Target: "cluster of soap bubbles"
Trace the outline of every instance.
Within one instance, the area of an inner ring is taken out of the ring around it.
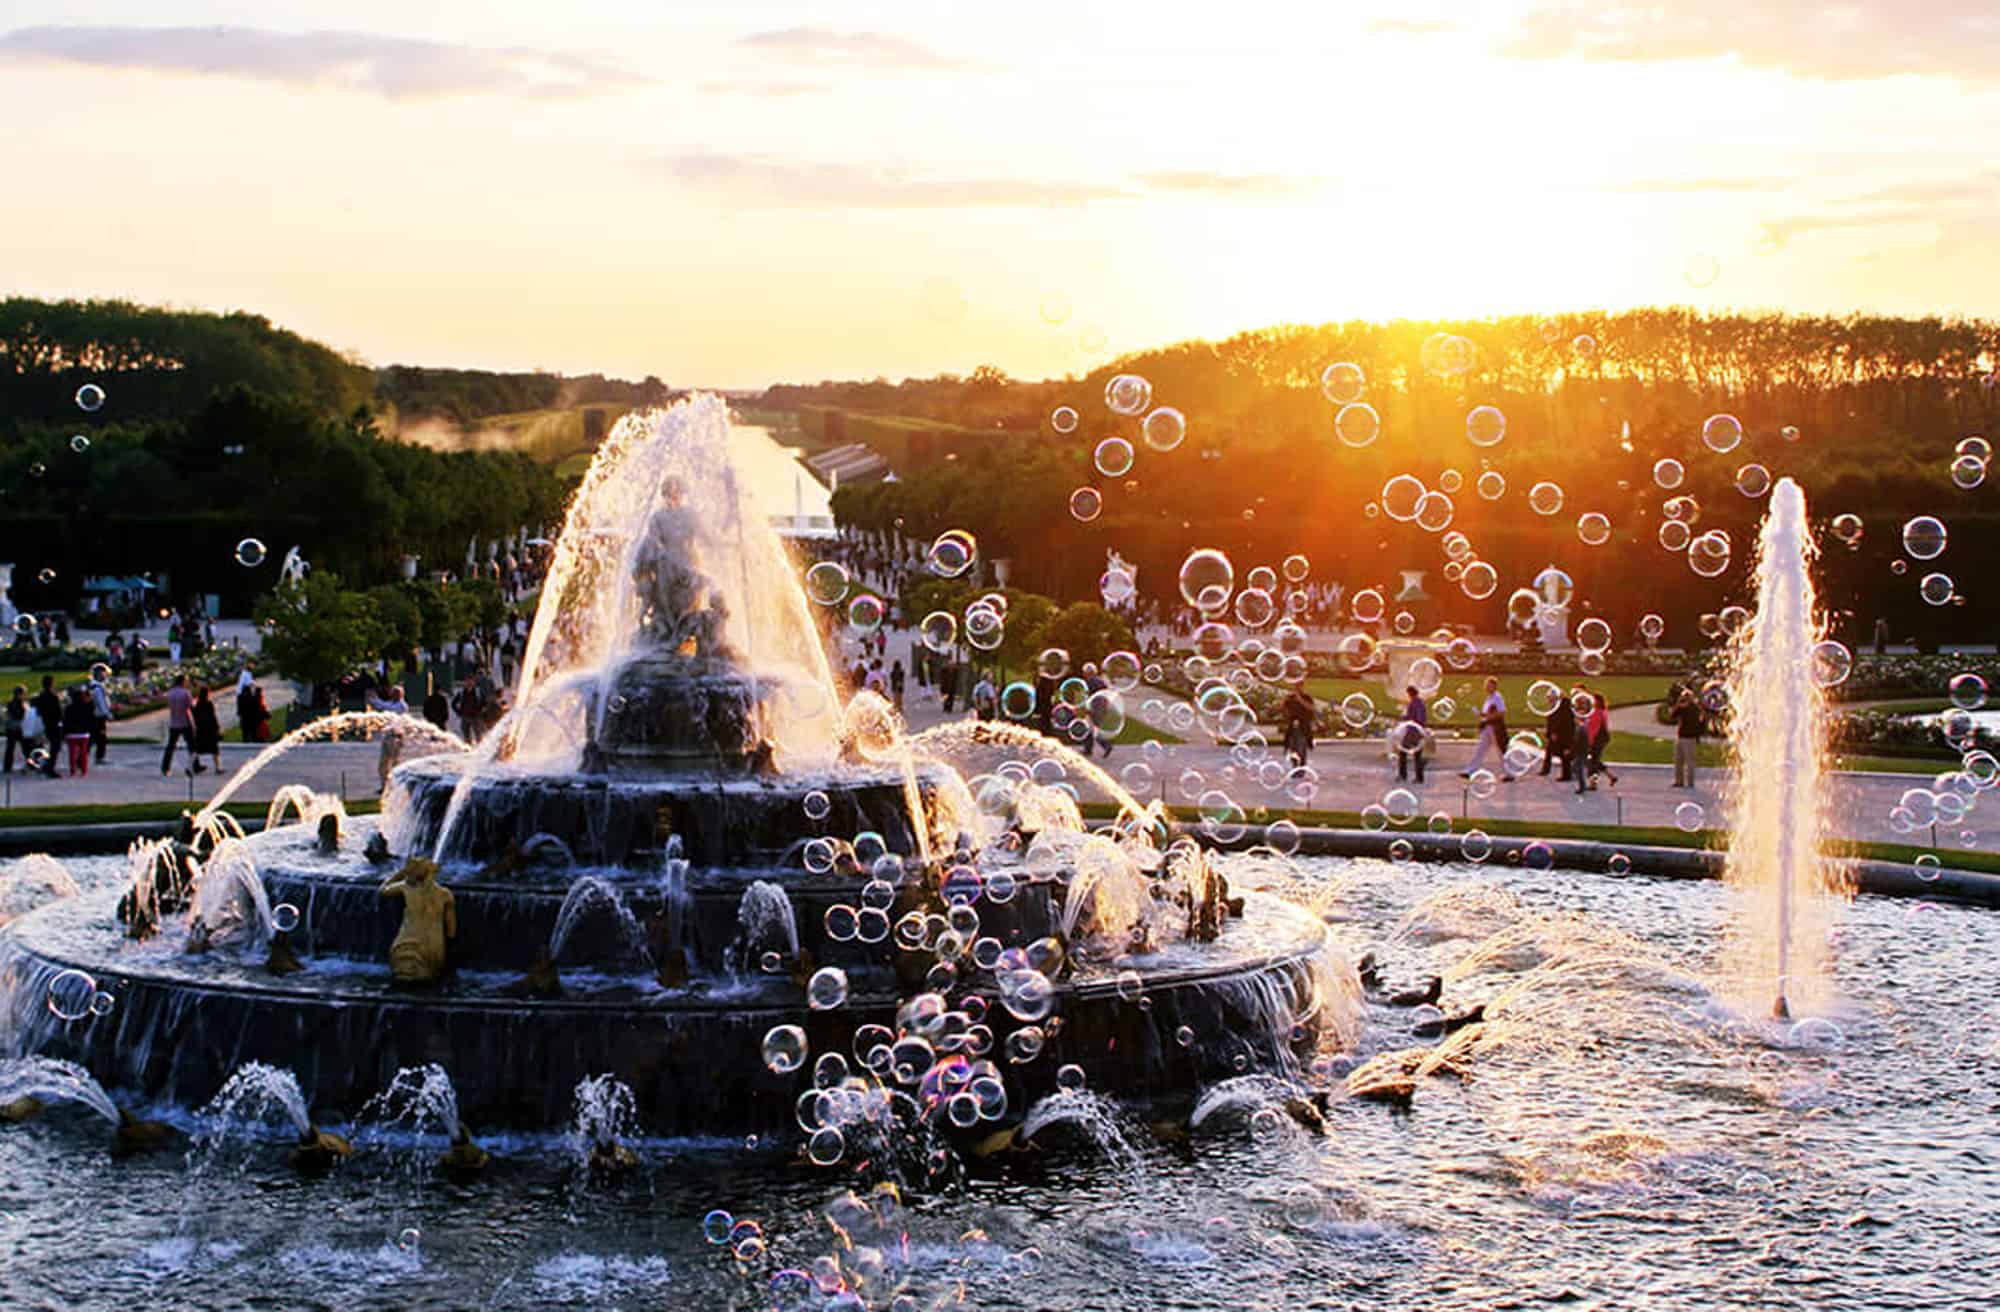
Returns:
[[[1990,443],[1982,436],[1973,435],[1962,439],[1956,446],[1949,467],[1949,473],[1954,486],[1964,490],[1970,490],[1979,486],[1984,482],[1992,454]]]

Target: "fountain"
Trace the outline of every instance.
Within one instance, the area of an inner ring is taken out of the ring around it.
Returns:
[[[1358,1002],[1317,917],[1278,896],[1229,889],[1229,862],[1183,842],[1162,852],[1166,826],[1088,762],[1039,736],[1007,726],[906,738],[888,704],[864,692],[843,705],[792,560],[736,486],[723,404],[699,398],[619,423],[572,502],[536,615],[511,714],[474,749],[431,735],[438,752],[395,767],[379,818],[347,816],[301,789],[271,808],[306,819],[249,837],[205,828],[134,857],[127,936],[116,889],[55,900],[0,934],[0,1027],[9,1053],[75,1060],[112,1087],[199,1107],[226,1089],[284,1087],[287,1119],[351,1116],[424,1069],[448,1072],[459,1113],[478,1126],[546,1129],[571,1122],[580,1091],[620,1112],[592,1150],[633,1133],[731,1135],[805,1127],[815,1161],[943,1132],[993,1134],[1057,1091],[1057,1070],[1074,1068],[1095,1095],[1186,1101],[1203,1082],[1256,1070],[1295,1072],[1301,1052],[1351,1035]],[[1122,806],[1114,831],[1089,834],[1070,796],[1011,773],[965,781],[954,762],[994,753],[1056,759]],[[260,969],[256,953],[277,934],[297,951],[294,974]],[[412,928],[392,891],[419,890],[424,921]]]
[[[1775,1018],[1788,1020],[1794,1007],[1822,1004],[1822,960],[1831,924],[1829,894],[1838,891],[1832,866],[1821,858],[1821,746],[1824,735],[1825,698],[1813,674],[1821,627],[1810,568],[1814,551],[1802,488],[1788,477],[1776,483],[1760,538],[1756,570],[1756,616],[1733,635],[1729,684],[1730,738],[1736,761],[1726,875],[1743,900],[1730,950],[1730,975],[1753,990],[1769,989]]]

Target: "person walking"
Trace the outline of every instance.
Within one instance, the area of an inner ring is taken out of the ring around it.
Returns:
[[[93,723],[91,739],[94,748],[96,764],[104,764],[108,753],[108,727],[112,717],[108,681],[110,674],[109,666],[101,665],[93,666],[87,690],[92,707]]]
[[[1094,749],[1101,748],[1103,756],[1109,759],[1114,745],[1111,736],[1098,730],[1091,712],[1092,700],[1097,693],[1108,689],[1108,685],[1095,663],[1085,663],[1082,674],[1087,689],[1084,706],[1079,709],[1080,717],[1091,727],[1092,733],[1085,743],[1085,756],[1089,757]]]
[[[892,664],[889,675],[889,683],[893,705],[899,713],[903,711],[905,699],[906,675],[902,661],[898,658]]]
[[[67,774],[74,778],[86,777],[89,769],[92,726],[94,716],[89,694],[82,685],[71,685],[63,712],[63,737],[67,750]]]
[[[178,664],[181,660],[183,640],[183,633],[180,619],[177,615],[169,624],[167,636],[171,663]]]
[[[46,755],[43,773],[50,778],[58,777],[58,759],[62,752],[64,736],[63,720],[64,714],[63,701],[55,691],[53,676],[44,675],[42,686],[33,703],[41,724],[42,748]]]
[[[982,670],[972,693],[972,703],[977,719],[985,721],[994,719],[997,711],[998,691],[993,682],[990,671]]]
[[[4,767],[0,767],[0,773],[12,774],[16,752],[20,752],[25,767],[29,749],[27,744],[26,719],[29,708],[25,686],[16,684],[5,707],[5,732]]]
[[[1479,714],[1479,735],[1474,755],[1465,770],[1460,772],[1462,778],[1468,778],[1481,769],[1490,750],[1498,757],[1502,782],[1511,783],[1518,777],[1508,770],[1506,760],[1506,702],[1500,692],[1498,679],[1490,676],[1485,681],[1486,696]]]
[[[1673,720],[1676,726],[1673,787],[1695,789],[1699,745],[1703,735],[1703,710],[1693,690],[1683,688],[1672,711]]]
[[[449,731],[450,703],[441,685],[433,680],[425,697],[423,705],[424,717],[435,726],[442,730]]]
[[[161,775],[165,776],[171,774],[177,746],[184,740],[189,744],[191,763],[189,774],[201,774],[204,768],[196,757],[193,746],[192,695],[186,673],[177,673],[166,695],[168,718],[168,734],[161,762]]]
[[[1414,781],[1421,786],[1424,782],[1424,757],[1423,750],[1428,732],[1428,707],[1415,685],[1407,685],[1406,690],[1407,699],[1401,720],[1395,729],[1395,754],[1397,761],[1397,777],[1399,781],[1408,781],[1412,764],[1414,764]]]
[[[270,738],[270,714],[261,685],[252,683],[239,699],[239,720],[245,742],[267,743]]]
[[[1576,728],[1576,715],[1569,697],[1559,697],[1557,704],[1545,718],[1545,752],[1540,771],[1541,776],[1548,777],[1552,764],[1560,766],[1557,782],[1568,782],[1572,779],[1573,744]]]
[[[218,713],[209,685],[203,684],[197,687],[191,710],[193,729],[191,750],[198,766],[201,756],[210,757],[214,769],[219,775],[222,771],[220,756],[221,730]]]
[[[393,768],[399,762],[403,746],[403,732],[399,725],[386,728],[383,734],[378,759],[378,791],[385,791]],[[408,716],[410,712],[402,685],[390,685],[382,698],[369,698],[370,709],[379,713]]]
[[[1303,767],[1309,759],[1314,746],[1314,736],[1316,705],[1311,695],[1302,688],[1295,687],[1285,697],[1279,708],[1279,719],[1283,729],[1284,750],[1294,769]]]
[[[1608,701],[1602,693],[1591,693],[1591,708],[1584,722],[1580,736],[1583,740],[1587,769],[1578,770],[1579,792],[1585,791],[1585,779],[1590,790],[1596,789],[1595,777],[1599,774],[1607,776],[1614,787],[1619,783],[1616,774],[1610,770],[1602,758],[1610,740]]]

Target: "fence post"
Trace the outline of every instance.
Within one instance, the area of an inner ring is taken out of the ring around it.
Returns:
[[[1462,797],[1461,818],[1469,821],[1469,785],[1467,786],[1462,786]]]

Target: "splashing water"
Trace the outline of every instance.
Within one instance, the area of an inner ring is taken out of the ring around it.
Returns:
[[[69,1061],[39,1057],[0,1062],[0,1107],[24,1098],[33,1098],[43,1102],[66,1101],[82,1105],[114,1125],[119,1123],[120,1113],[98,1082],[83,1068]]]
[[[198,922],[206,928],[213,943],[233,943],[247,950],[260,948],[269,943],[273,933],[272,911],[269,897],[250,852],[242,839],[224,839],[202,866],[196,885],[190,923]]]
[[[404,761],[425,754],[469,750],[465,741],[421,718],[399,713],[369,711],[341,713],[316,720],[283,736],[242,766],[197,814],[197,824],[213,816],[269,765],[302,744],[331,739],[349,732],[395,732],[404,735]]]
[[[194,1138],[190,1156],[197,1176],[214,1161],[231,1139],[260,1137],[264,1126],[278,1118],[298,1137],[307,1134],[313,1126],[295,1073],[254,1061],[238,1068],[199,1114],[200,1126]]]
[[[740,969],[752,967],[761,951],[780,951],[789,961],[798,959],[799,943],[794,907],[788,894],[782,886],[768,881],[755,881],[746,889],[740,901],[738,911],[739,941],[744,952],[737,964]]]
[[[305,785],[284,785],[274,792],[266,813],[265,829],[275,829],[293,819],[311,828],[316,828],[321,818],[329,814],[336,816],[344,823],[346,819],[345,807],[337,795],[320,792]]]
[[[617,889],[604,878],[585,874],[572,882],[558,913],[549,941],[549,953],[552,961],[562,965],[565,950],[579,925],[594,914],[605,913],[611,916],[617,928],[622,954],[618,966],[642,965],[649,973],[655,966],[643,929]]]
[[[59,860],[45,853],[33,853],[15,860],[0,876],[0,927],[49,901],[77,896],[80,890],[73,878]]]
[[[1729,680],[1731,740],[1736,763],[1727,877],[1740,898],[1740,916],[1724,960],[1749,1007],[1769,1008],[1781,1019],[1800,1007],[1813,1008],[1826,1003],[1823,968],[1838,873],[1819,856],[1823,817],[1819,811],[1825,707],[1822,691],[1811,676],[1813,647],[1823,634],[1810,569],[1814,552],[1802,489],[1789,477],[1776,484],[1760,537],[1756,572],[1758,607],[1754,621],[1739,628],[1732,642]]]
[[[639,1133],[635,1097],[630,1087],[608,1075],[596,1075],[581,1080],[576,1087],[571,1127],[564,1141],[569,1155],[578,1167],[587,1167],[593,1150],[603,1146],[628,1144]]]

